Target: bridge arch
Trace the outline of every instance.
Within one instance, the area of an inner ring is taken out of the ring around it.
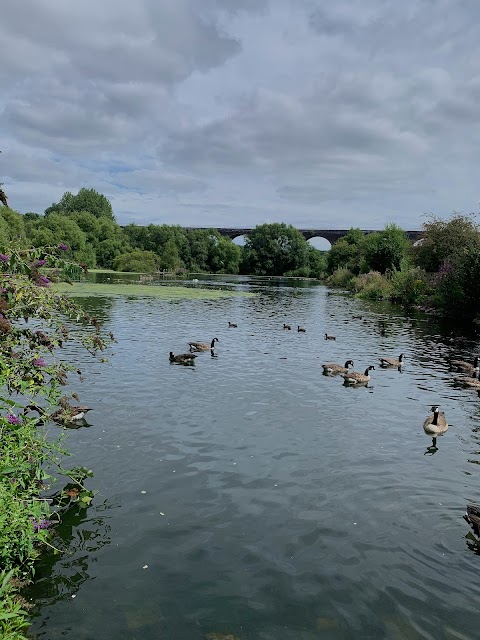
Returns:
[[[246,243],[247,234],[241,234],[243,235],[239,235],[232,238],[233,243],[239,246],[243,247]]]
[[[332,243],[324,236],[317,235],[310,237],[306,242],[311,246],[321,251],[328,251],[332,248]]]

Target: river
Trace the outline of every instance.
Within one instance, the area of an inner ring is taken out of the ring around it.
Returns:
[[[37,568],[36,582],[26,593],[35,605],[31,636],[45,640],[191,640],[233,638],[241,640],[418,640],[475,640],[480,630],[480,557],[468,547],[468,525],[462,518],[467,503],[480,503],[480,399],[476,393],[453,384],[447,357],[471,358],[480,348],[478,336],[464,335],[424,315],[408,316],[399,308],[360,301],[313,283],[220,278],[226,287],[252,291],[256,296],[170,302],[156,298],[100,297],[82,299],[81,304],[99,316],[118,339],[107,363],[94,362],[81,352],[74,354],[86,377],[79,390],[82,402],[94,408],[88,415],[91,426],[69,432],[68,447],[73,454],[65,466],[86,465],[96,474],[87,484],[98,492],[90,508],[72,512],[57,531],[56,542],[65,553],[45,555]],[[322,376],[322,362],[343,362],[352,358],[357,372],[375,364],[369,387],[346,388],[341,378]],[[434,448],[421,427],[432,404],[439,404],[451,426]],[[186,352],[190,340],[209,342],[217,336],[216,354],[199,353],[194,368],[170,364],[168,354]],[[379,368],[379,356],[398,357],[402,351],[406,357],[404,370]],[[305,333],[283,330],[283,322],[305,327]],[[323,333],[335,334],[336,340],[326,341]]]

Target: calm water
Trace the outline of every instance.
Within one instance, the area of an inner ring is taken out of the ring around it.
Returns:
[[[83,354],[77,356],[87,377],[81,388],[81,401],[92,406],[91,427],[70,432],[71,464],[87,465],[96,471],[88,486],[99,491],[91,508],[74,512],[59,530],[64,556],[47,556],[37,571],[37,582],[28,595],[38,604],[32,632],[35,638],[83,640],[201,640],[211,633],[232,634],[241,640],[478,639],[480,622],[480,558],[467,547],[468,526],[462,518],[467,502],[480,502],[480,400],[477,393],[455,387],[444,361],[453,354],[469,357],[480,346],[477,337],[462,338],[425,317],[407,318],[399,310],[363,303],[316,286],[289,287],[244,280],[242,286],[258,292],[257,297],[171,303],[156,299],[87,299],[82,304],[102,316],[119,341],[108,364],[91,363]],[[353,360],[361,372],[381,355],[396,357],[403,351],[408,357],[403,371],[375,369],[369,388],[345,388],[340,378],[322,376],[321,362]],[[168,364],[168,351],[185,352],[188,340],[208,341],[218,336],[217,357],[200,353],[195,368]],[[446,412],[450,428],[433,449],[421,426],[433,402]],[[306,333],[282,331],[283,321],[306,326]],[[337,335],[335,342],[322,339],[325,331]],[[386,335],[381,335],[379,319],[387,320]],[[227,329],[228,320],[239,324],[237,329]],[[361,312],[363,321],[351,319]]]

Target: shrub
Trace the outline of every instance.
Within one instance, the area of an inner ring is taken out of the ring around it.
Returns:
[[[358,297],[363,298],[379,300],[380,299],[390,299],[392,292],[392,286],[389,280],[379,272],[372,271],[366,274],[362,274],[354,278],[352,282],[352,288],[356,293]]]
[[[114,269],[123,272],[136,272],[145,273],[154,272],[158,270],[159,257],[151,251],[144,251],[136,250],[131,252],[117,256],[113,262]]]
[[[408,306],[418,305],[424,300],[428,290],[427,280],[425,272],[418,267],[414,268],[405,267],[398,271],[393,271],[390,280],[392,286],[391,301],[402,303]]]
[[[343,268],[339,268],[334,271],[332,275],[328,277],[327,282],[329,286],[346,288],[347,289],[352,289],[352,283],[355,277],[353,273],[349,269]]]

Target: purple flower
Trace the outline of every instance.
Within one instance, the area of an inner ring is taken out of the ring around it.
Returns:
[[[40,259],[36,261],[36,265],[37,267],[41,267],[45,265],[46,264],[46,260],[44,259]]]
[[[38,523],[35,518],[31,518],[31,521],[33,525],[34,529],[35,532],[39,532],[38,531],[43,529],[47,529],[51,526],[52,522],[48,520],[44,519],[41,519]]]
[[[50,280],[48,277],[41,275],[37,278],[36,284],[39,286],[49,287],[50,285]]]
[[[38,358],[33,361],[33,365],[36,367],[45,367],[46,365],[44,358]]]
[[[21,419],[13,414],[7,414],[7,419],[9,423],[13,425],[17,425],[21,423]]]
[[[68,246],[66,244],[62,243],[61,242],[58,246],[58,250],[59,249],[63,251],[67,251],[68,250]]]
[[[10,256],[7,254],[0,253],[0,262],[8,262],[10,260]]]

